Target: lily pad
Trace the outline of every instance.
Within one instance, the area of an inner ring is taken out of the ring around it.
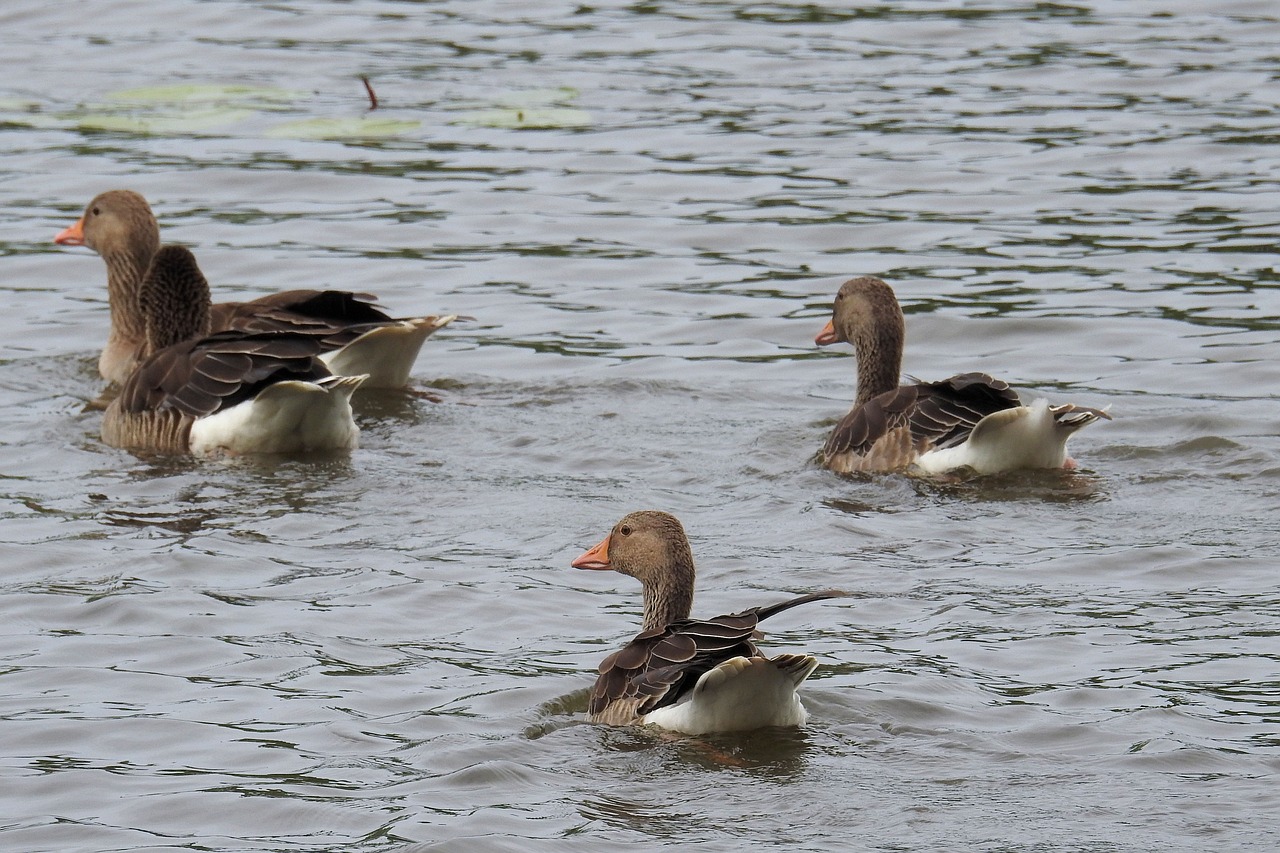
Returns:
[[[513,91],[494,99],[493,103],[500,107],[507,107],[516,109],[538,107],[558,104],[563,105],[569,104],[576,100],[580,94],[578,90],[572,87],[548,88],[520,90]]]
[[[43,129],[64,127],[66,122],[53,115],[42,111],[39,102],[19,99],[0,98],[0,125],[10,125]]]
[[[586,127],[592,124],[591,114],[580,109],[549,107],[532,107],[528,108],[499,108],[461,113],[451,123],[483,127],[515,129],[553,129]]]
[[[141,107],[162,107],[207,104],[224,104],[261,109],[282,108],[303,97],[303,93],[274,88],[243,85],[185,84],[177,85],[134,88],[114,92],[106,96],[107,101]]]
[[[302,94],[281,89],[241,85],[201,84],[181,84],[120,90],[107,95],[103,102],[84,105],[81,109],[63,117],[79,129],[154,135],[211,135],[262,112],[286,109]]]
[[[129,112],[104,113],[91,112],[72,117],[72,121],[79,129],[154,135],[200,135],[245,120],[255,114],[253,110],[230,107],[212,107],[204,109],[176,112],[164,111],[135,113]]]
[[[0,111],[9,112],[19,111],[30,112],[38,110],[40,106],[39,102],[24,99],[12,98],[0,98]]]
[[[422,123],[418,121],[388,118],[361,117],[357,118],[321,118],[293,121],[274,127],[267,131],[268,137],[319,140],[376,139],[397,137],[418,130]]]

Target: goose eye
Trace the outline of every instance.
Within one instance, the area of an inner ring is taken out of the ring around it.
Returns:
[[[92,215],[96,216],[100,214],[100,210],[98,207],[94,207],[91,211]]]
[[[619,529],[619,533],[623,536],[629,536],[632,532],[632,528],[628,525],[622,525]]]

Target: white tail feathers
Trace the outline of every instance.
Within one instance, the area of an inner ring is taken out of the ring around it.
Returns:
[[[1069,465],[1066,449],[1067,440],[1079,429],[1101,418],[1111,419],[1107,411],[1068,404],[1051,407],[1047,400],[1039,399],[1028,405],[997,411],[983,418],[963,444],[954,447],[926,452],[915,463],[925,473],[941,473],[967,467],[980,474],[991,474],[1020,469],[1038,469],[1061,468]]]
[[[1110,420],[1109,406],[1100,409],[1081,406],[1067,403],[1049,407],[1057,425],[1073,432],[1100,419]]]
[[[190,448],[193,453],[285,453],[305,451],[354,449],[358,444],[359,429],[355,423],[350,404],[351,395],[368,379],[365,375],[353,376],[331,376],[314,381],[290,380],[269,385],[254,398],[196,421],[191,427]]]
[[[333,373],[343,375],[367,374],[366,388],[401,388],[408,382],[410,372],[426,339],[435,332],[457,319],[457,315],[441,315],[401,320],[372,329],[338,350],[320,356]]]
[[[817,667],[818,661],[809,655],[783,654],[772,659],[738,656],[725,661],[702,675],[695,686],[682,701],[649,713],[643,721],[688,734],[700,734],[715,731],[742,731],[768,726],[793,726],[803,724],[808,717],[796,693],[797,688]]]

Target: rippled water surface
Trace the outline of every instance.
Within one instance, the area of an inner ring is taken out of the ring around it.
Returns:
[[[599,851],[668,848],[919,851],[1269,851],[1280,828],[1274,782],[1280,766],[1280,440],[1278,432],[1280,13],[1272,2],[892,3],[177,2],[16,3],[0,9],[0,285],[7,300],[0,327],[0,849],[18,851]],[[99,443],[95,362],[107,325],[104,266],[90,251],[51,245],[97,191],[136,188],[153,202],[167,239],[193,247],[220,298],[312,285],[374,290],[393,312],[470,315],[429,342],[408,394],[366,395],[357,405],[364,443],[348,457],[214,461],[128,455]],[[853,595],[771,619],[768,649],[813,651],[822,662],[806,689],[807,728],[698,739],[584,725],[585,693],[597,660],[636,630],[640,595],[630,578],[574,572],[567,564],[626,511],[648,506],[680,515],[700,560],[699,614],[718,614],[833,585]],[[1114,417],[1073,440],[1079,471],[927,483],[900,476],[845,480],[813,467],[812,456],[853,395],[852,357],[812,345],[841,279],[868,272],[893,281],[908,313],[907,372],[927,378],[984,369],[1035,395],[1110,407]],[[361,75],[381,100],[370,113]]]

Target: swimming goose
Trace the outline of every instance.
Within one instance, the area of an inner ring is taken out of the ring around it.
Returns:
[[[644,618],[641,632],[627,645],[604,659],[588,705],[591,722],[613,725],[653,724],[685,734],[747,730],[768,726],[800,726],[808,716],[795,691],[818,665],[810,655],[786,654],[766,659],[753,642],[759,621],[800,604],[846,595],[835,590],[809,594],[771,605],[706,620],[689,619],[693,595],[695,570],[689,543],[680,522],[670,514],[654,511],[633,512],[617,523],[606,538],[571,563],[576,568],[614,571],[637,578],[643,584]]]
[[[1030,468],[1073,468],[1077,465],[1066,453],[1066,442],[1076,431],[1101,418],[1111,419],[1105,410],[1068,404],[1052,405],[1040,399],[1025,407],[1008,384],[981,373],[960,374],[941,381],[899,384],[905,329],[904,317],[891,287],[879,278],[864,276],[844,282],[836,296],[832,318],[814,340],[821,346],[846,341],[854,346],[857,364],[857,394],[851,410],[834,429],[821,452],[822,465],[838,473],[877,472],[911,469],[934,475],[966,467],[981,475]]]
[[[139,311],[145,319],[142,360],[103,415],[102,438],[108,445],[139,450],[201,453],[271,453],[355,448],[359,431],[352,417],[350,398],[364,376],[334,376],[318,357],[320,342],[313,336],[277,332],[257,333],[225,332],[209,336],[208,286],[191,253],[183,247],[165,246],[155,252],[139,293]]]
[[[426,338],[458,317],[452,314],[395,320],[377,307],[373,295],[343,291],[291,290],[245,302],[211,305],[210,331],[293,332],[314,336],[321,342],[322,358],[335,374],[368,374],[367,388],[398,388],[407,384],[409,373]],[[126,190],[111,190],[94,197],[79,220],[55,236],[55,244],[84,245],[96,251],[107,264],[111,330],[99,362],[100,374],[109,381],[122,383],[136,367],[143,344],[144,322],[137,301],[142,278],[159,244],[159,227],[149,205],[140,194]]]

